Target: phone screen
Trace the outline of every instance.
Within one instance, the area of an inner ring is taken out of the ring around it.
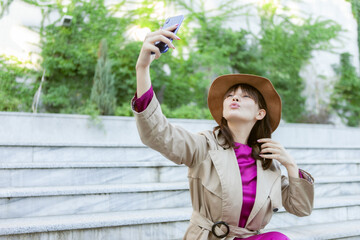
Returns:
[[[174,25],[178,24],[177,28],[173,31],[176,35],[180,27],[182,22],[183,22],[184,16],[182,15],[178,15],[180,16],[169,17],[171,18],[166,19],[165,23],[162,28],[163,29],[167,28]],[[163,53],[167,52],[169,48],[168,45],[163,42],[159,41],[160,42],[156,42],[155,45],[156,46],[160,49],[160,52]],[[170,38],[171,43],[174,40]],[[154,54],[153,51],[152,54]]]

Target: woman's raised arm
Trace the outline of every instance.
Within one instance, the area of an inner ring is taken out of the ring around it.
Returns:
[[[179,40],[180,38],[170,31],[175,29],[177,25],[172,26],[166,29],[161,29],[157,31],[149,33],[146,37],[143,43],[137,62],[136,66],[137,88],[137,96],[140,98],[146,91],[150,89],[151,85],[150,72],[150,65],[154,59],[158,59],[161,55],[160,50],[155,45],[156,42],[161,41],[167,44],[171,48],[175,49],[174,45],[173,45],[169,39],[170,38]],[[153,52],[154,54],[150,54]]]
[[[139,112],[133,110],[140,138],[143,143],[153,149],[159,152],[177,164],[184,164],[190,167],[204,159],[207,153],[207,141],[204,135],[192,133],[180,127],[171,125],[162,113],[160,105],[154,94],[145,110]],[[159,50],[154,44],[158,41],[165,42],[169,47],[174,48],[168,37],[175,39],[180,39],[170,31],[176,29],[176,24],[175,26],[148,34],[145,39],[136,65],[137,81],[137,97],[139,98],[150,89],[151,85],[150,74],[150,65],[153,60],[158,58],[162,55]],[[151,54],[152,51],[156,54]]]

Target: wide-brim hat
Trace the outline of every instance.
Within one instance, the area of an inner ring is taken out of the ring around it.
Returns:
[[[208,106],[213,117],[216,122],[220,125],[223,114],[223,106],[224,96],[227,91],[233,86],[239,84],[247,84],[257,89],[262,95],[266,103],[267,107],[267,113],[269,117],[272,130],[273,133],[280,123],[282,106],[281,99],[270,80],[264,77],[248,74],[229,74],[217,77],[213,82],[209,90],[208,99]]]

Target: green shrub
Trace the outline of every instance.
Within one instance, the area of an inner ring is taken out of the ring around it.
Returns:
[[[186,117],[210,116],[206,113],[190,114],[192,110],[202,111],[207,108],[207,93],[212,80],[219,75],[231,73],[247,73],[261,75],[271,79],[283,100],[283,119],[289,122],[305,122],[317,118],[305,111],[304,82],[299,73],[301,69],[310,59],[313,50],[331,50],[330,40],[336,38],[341,29],[334,21],[308,18],[297,18],[289,14],[288,9],[279,7],[271,1],[259,8],[260,24],[261,30],[258,36],[244,29],[236,30],[224,27],[226,22],[232,21],[232,17],[246,14],[247,5],[239,5],[230,0],[223,1],[218,8],[208,10],[204,0],[186,2],[179,0],[144,0],[132,10],[125,12],[121,9],[131,6],[132,2],[122,1],[117,4],[106,7],[103,0],[86,1],[82,0],[72,0],[68,6],[59,1],[56,5],[42,6],[44,20],[53,12],[74,16],[70,27],[59,26],[59,21],[40,28],[43,65],[47,75],[44,87],[43,103],[47,112],[77,113],[92,112],[96,113],[89,101],[98,57],[97,52],[100,40],[104,38],[108,44],[108,56],[112,61],[111,71],[114,76],[114,90],[116,97],[115,115],[131,115],[128,104],[136,90],[136,77],[135,66],[142,42],[125,40],[124,32],[132,26],[149,27],[151,31],[157,30],[166,19],[154,19],[156,4],[160,2],[171,4],[188,12],[179,33],[181,40],[175,41],[176,53],[171,49],[158,60],[153,62],[150,73],[154,90],[161,104],[166,104],[170,114]],[[37,5],[35,1],[28,2]]]
[[[360,126],[360,94],[359,96],[360,88],[360,79],[357,75],[355,67],[352,65],[350,60],[351,56],[348,52],[341,54],[341,59],[340,66],[336,68],[336,70],[341,78],[335,83],[333,93],[331,97],[331,106],[334,110],[343,120],[348,126]]]
[[[166,104],[162,104],[161,107],[164,114],[166,116],[170,118],[194,119],[212,119],[212,117],[208,108],[201,108],[195,105],[184,105],[178,108],[174,109],[170,109]]]
[[[31,83],[27,83],[16,81],[20,79],[30,80],[34,78],[34,71],[22,66],[26,64],[20,61],[14,57],[7,57],[0,55],[0,111],[23,111],[30,112],[33,100],[33,97],[37,88],[37,84]]]
[[[130,101],[122,103],[122,105],[118,106],[115,111],[115,115],[118,116],[133,116],[133,113],[131,108]]]
[[[91,93],[91,100],[96,104],[100,111],[100,115],[113,115],[115,110],[116,102],[114,84],[114,76],[111,70],[111,61],[108,57],[107,50],[107,43],[105,38],[101,42],[99,52],[99,57],[97,63],[96,68],[93,85]]]
[[[58,12],[61,16],[65,15],[71,15],[73,19],[70,27],[59,26],[59,21],[42,28],[40,32],[42,50],[41,55],[43,59],[42,66],[46,69],[47,79],[47,83],[44,90],[45,96],[50,94],[52,96],[46,98],[46,111],[51,112],[61,112],[64,107],[68,113],[75,113],[80,106],[84,106],[91,93],[97,58],[98,47],[101,39],[105,38],[109,46],[109,54],[111,58],[111,51],[117,51],[124,40],[123,34],[129,21],[126,17],[122,18],[114,17],[105,5],[103,0],[84,1],[78,0],[72,0],[69,5],[65,6],[60,2],[56,5],[48,6],[49,10],[44,12],[44,19],[50,13]],[[63,86],[67,88],[67,94],[61,95],[52,88]],[[67,12],[63,11],[67,8]]]
[[[186,36],[195,40],[195,46],[190,47],[197,50],[190,53],[189,61],[193,62],[193,68],[186,69],[189,76],[197,74],[198,80],[201,84],[202,90],[190,96],[195,97],[203,95],[213,79],[219,75],[227,73],[246,73],[260,75],[267,77],[273,82],[283,101],[283,119],[289,122],[295,122],[304,121],[309,114],[305,111],[305,98],[303,94],[305,84],[300,75],[301,68],[309,61],[313,50],[330,50],[329,40],[336,38],[342,28],[333,21],[309,18],[305,19],[287,14],[288,10],[277,6],[271,1],[259,8],[259,15],[261,20],[259,37],[255,36],[250,32],[244,30],[236,31],[222,27],[226,21],[230,21],[232,16],[240,14],[246,6],[234,6],[230,4],[234,9],[230,11],[230,7],[225,7],[217,10],[217,16],[209,17],[206,13],[213,11],[205,8],[205,0],[198,4],[190,0],[188,4],[182,1],[173,0],[191,13],[186,18],[200,26],[195,28]],[[206,96],[195,102],[201,106],[206,106]],[[185,95],[189,97],[188,92],[183,91]],[[281,9],[284,14],[277,14]],[[301,22],[299,25],[294,22]]]
[[[266,4],[260,9],[261,25],[261,37],[258,39],[261,55],[257,63],[264,67],[258,69],[263,72],[262,75],[270,79],[281,96],[283,104],[283,118],[289,122],[298,122],[308,114],[305,109],[305,98],[303,94],[305,86],[304,80],[300,76],[301,68],[311,59],[313,50],[327,50],[331,49],[329,41],[337,37],[342,27],[333,21],[309,18],[305,19],[284,15],[276,14],[278,9],[271,4]],[[300,24],[294,22],[301,22]]]

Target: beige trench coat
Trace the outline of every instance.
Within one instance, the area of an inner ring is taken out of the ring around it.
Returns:
[[[223,221],[229,225],[230,231],[228,235],[222,239],[230,240],[236,237],[245,238],[259,233],[269,222],[274,212],[282,206],[290,213],[300,216],[309,216],[313,208],[314,190],[313,179],[309,173],[301,170],[308,180],[297,178],[281,176],[279,164],[274,162],[270,169],[264,171],[259,160],[257,162],[257,188],[255,202],[252,210],[244,228],[237,227],[239,221],[242,205],[242,182],[237,160],[233,148],[224,149],[219,145],[220,139],[210,131],[203,132],[196,134],[170,124],[162,113],[162,112],[155,94],[148,107],[141,113],[134,112],[137,126],[141,139],[144,144],[157,151],[175,163],[188,165],[188,176],[193,212],[188,228],[183,239],[189,240],[204,239],[219,239],[211,232],[214,222]],[[228,230],[223,223],[213,229],[217,235],[225,234]]]

